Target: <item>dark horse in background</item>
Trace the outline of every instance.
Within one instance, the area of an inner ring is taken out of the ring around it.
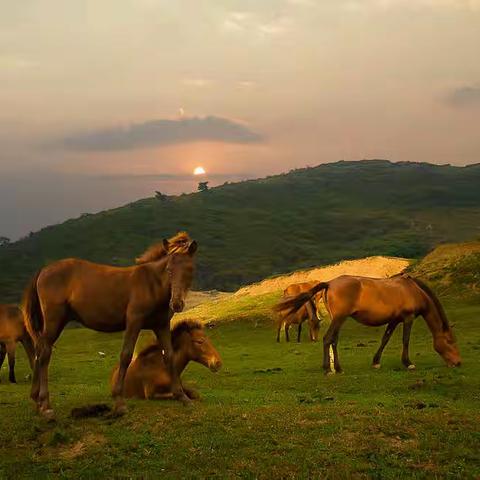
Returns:
[[[280,342],[280,334],[282,326],[284,326],[285,336],[286,341],[290,342],[289,333],[289,329],[291,325],[298,325],[297,338],[297,342],[300,342],[301,338],[302,325],[304,321],[308,320],[310,340],[314,342],[318,341],[318,335],[320,328],[321,319],[318,315],[316,300],[312,299],[307,302],[295,312],[278,312],[277,325],[277,342]],[[314,281],[312,282],[304,282],[289,285],[283,292],[284,298],[291,297],[310,290],[310,289],[319,282]],[[320,298],[321,294],[316,296]]]
[[[404,323],[404,347],[401,359],[406,367],[413,365],[409,358],[408,349],[408,340],[413,319],[421,314],[432,334],[434,348],[449,366],[459,366],[462,361],[444,310],[438,299],[428,286],[420,280],[404,273],[390,278],[376,279],[356,276],[342,275],[328,282],[319,282],[307,292],[281,302],[276,306],[276,310],[283,312],[295,312],[318,293],[323,292],[325,305],[331,319],[331,323],[323,339],[324,350],[323,365],[325,373],[330,373],[329,350],[332,346],[334,358],[334,367],[337,372],[341,371],[337,350],[339,330],[349,316],[366,326],[375,326],[388,325],[381,346],[374,359],[374,363],[379,364],[381,352],[398,324]]]
[[[0,305],[0,370],[2,366],[6,355],[8,355],[9,371],[9,381],[16,384],[15,371],[15,354],[17,343],[22,343],[31,367],[33,368],[34,354],[34,347],[33,342],[25,326],[23,313],[21,309],[16,305],[9,304],[5,305]]]
[[[120,415],[125,413],[124,388],[125,375],[131,360],[140,330],[149,329],[155,333],[159,344],[164,351],[165,362],[171,374],[173,397],[186,403],[190,401],[184,392],[178,374],[173,366],[170,321],[174,313],[183,311],[186,295],[192,283],[194,268],[194,255],[197,248],[196,242],[191,240],[185,232],[150,248],[137,261],[137,265],[123,268],[97,264],[78,259],[68,259],[57,261],[44,268],[35,276],[25,294],[24,305],[26,324],[35,342],[35,359],[31,395],[40,413],[48,419],[54,419],[54,413],[50,405],[48,385],[48,369],[53,345],[69,320],[74,320],[91,329],[103,332],[125,331],[117,380],[111,392],[115,402],[113,414]]]

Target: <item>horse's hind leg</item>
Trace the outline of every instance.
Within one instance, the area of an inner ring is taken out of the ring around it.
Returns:
[[[16,346],[15,342],[7,342],[6,346],[8,358],[9,368],[9,379],[10,383],[18,383],[16,382],[15,373],[15,350]]]
[[[384,349],[388,343],[392,335],[398,324],[398,321],[395,321],[388,324],[381,341],[379,348],[375,354],[373,358],[372,364],[373,368],[380,368],[380,362],[382,354]]]
[[[330,358],[330,347],[332,347],[334,358],[334,367],[336,371],[340,373],[342,370],[340,366],[339,361],[337,349],[338,337],[339,331],[346,317],[339,317],[337,318],[333,318],[329,327],[323,338],[323,367],[325,374],[331,373]]]
[[[276,341],[279,342],[280,342],[280,336],[282,324],[282,321],[280,320],[278,321],[277,330],[277,336]]]
[[[298,325],[297,342],[300,343],[301,339],[302,322],[301,321]]]
[[[406,319],[403,324],[403,340],[402,361],[403,365],[409,369],[412,370],[416,368],[414,364],[411,361],[409,357],[409,343],[411,331],[413,324],[413,319]]]
[[[290,341],[289,336],[289,332],[290,324],[287,322],[285,322],[285,327],[284,325],[285,332],[285,336],[286,342],[288,342]]]
[[[3,364],[6,354],[6,347],[4,343],[2,342],[0,342],[0,372],[1,370],[1,366],[2,368]]]

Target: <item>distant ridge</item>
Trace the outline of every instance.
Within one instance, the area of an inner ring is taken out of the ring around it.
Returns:
[[[446,297],[454,297],[455,299],[472,300],[476,300],[480,299],[480,241],[474,241],[465,243],[440,245],[424,257],[420,262],[412,266],[412,273],[422,278],[431,284],[439,295]]]
[[[74,256],[115,265],[128,265],[152,243],[184,229],[199,242],[196,289],[232,291],[270,276],[351,259],[377,255],[419,258],[439,243],[467,241],[480,235],[480,168],[405,162],[393,163],[387,160],[364,160],[359,162],[345,161],[294,170],[288,173],[255,180],[227,184],[202,192],[170,197],[164,199],[146,198],[122,207],[70,220],[58,225],[48,227],[8,246],[0,248],[0,301],[17,301],[29,277],[40,267],[56,259]]]

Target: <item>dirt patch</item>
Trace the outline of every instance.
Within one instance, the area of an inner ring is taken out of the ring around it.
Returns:
[[[102,434],[97,434],[89,433],[80,440],[76,442],[70,446],[66,446],[60,449],[58,456],[64,460],[71,460],[76,458],[84,454],[89,449],[93,447],[97,447],[106,443],[106,439]]]
[[[247,286],[238,290],[234,295],[238,296],[245,295],[259,295],[285,289],[289,285],[297,283],[313,281],[328,281],[338,276],[346,274],[363,276],[375,278],[382,278],[389,277],[402,272],[411,264],[408,259],[392,257],[375,256],[356,260],[345,261],[332,265],[298,272],[265,280],[261,282]]]

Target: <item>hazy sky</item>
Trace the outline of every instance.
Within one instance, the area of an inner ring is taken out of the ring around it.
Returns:
[[[190,176],[194,166],[203,165],[214,183],[275,173],[297,167],[345,159],[382,158],[464,165],[480,161],[480,0],[19,0],[0,0],[0,234],[16,238],[40,227],[86,211],[96,211],[149,195],[155,190],[173,193],[193,190],[197,181]]]

